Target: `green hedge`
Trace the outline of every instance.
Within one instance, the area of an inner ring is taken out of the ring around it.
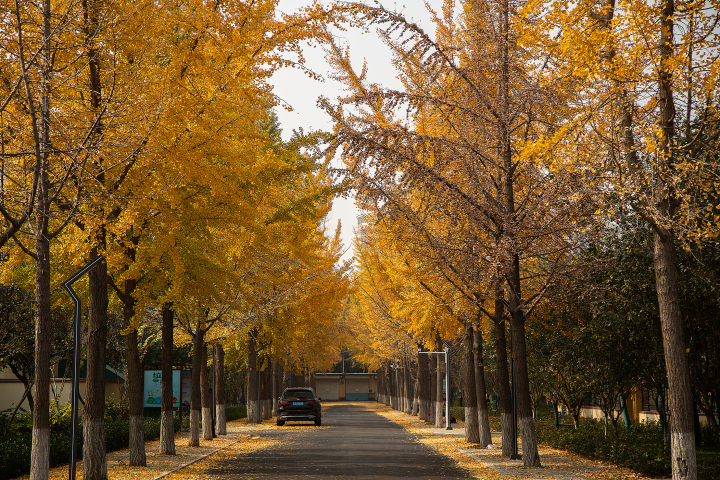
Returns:
[[[226,407],[226,421],[228,422],[242,418],[247,417],[247,410],[245,405],[232,406],[228,405]]]
[[[28,473],[30,466],[32,427],[32,419],[28,412],[23,412],[14,422],[8,435],[0,440],[0,480],[10,479]],[[70,420],[65,408],[55,409],[51,419],[50,448],[50,467],[69,463],[71,440]],[[108,452],[128,447],[129,441],[129,424],[128,413],[122,414],[122,407],[117,411],[118,404],[111,404],[109,410],[106,406],[105,442]],[[160,418],[146,417],[144,421],[144,435],[146,440],[153,440],[160,437]],[[82,434],[82,424],[78,429],[78,446],[77,450],[78,460],[82,458],[83,439]],[[0,425],[6,424],[7,418],[4,412],[0,412]],[[175,432],[180,428],[179,420],[176,416],[174,423]],[[109,421],[108,416],[117,415],[118,420]]]
[[[671,476],[671,470],[669,446],[663,445],[663,437],[657,423],[650,422],[636,423],[626,430],[621,422],[616,436],[611,426],[608,427],[608,437],[604,433],[604,422],[588,419],[581,419],[579,430],[575,431],[567,418],[560,427],[555,427],[552,409],[543,405],[539,407],[535,425],[538,442],[551,447],[570,451],[589,458],[628,468],[648,476],[666,478]],[[720,448],[717,437],[708,426],[704,426],[701,431],[702,445],[697,447],[698,480],[720,480]],[[492,431],[500,431],[501,427],[499,411],[490,409],[490,426]],[[451,415],[464,420],[464,409],[457,407],[451,407]]]
[[[656,477],[671,477],[670,447],[663,444],[663,437],[656,422],[633,423],[628,430],[621,421],[616,437],[611,425],[608,429],[608,436],[604,435],[604,422],[588,419],[581,419],[580,427],[576,432],[570,424],[555,428],[552,413],[539,415],[535,420],[536,431],[538,442],[556,448],[568,450],[588,458],[602,461],[628,468],[645,475]],[[704,446],[697,447],[698,480],[715,480],[720,478],[720,449],[717,445],[717,439],[712,433],[709,427],[703,427],[702,434]]]
[[[465,408],[463,407],[455,406],[451,406],[450,409],[450,414],[452,418],[453,416],[456,420],[464,422],[465,420]]]
[[[536,420],[536,431],[539,442],[557,448],[568,450],[586,457],[608,462],[631,469],[646,475],[657,476],[669,476],[671,471],[669,454],[664,453],[662,439],[657,425],[652,423],[635,424],[627,431],[621,423],[617,438],[610,427],[607,438],[604,434],[604,423],[590,420],[581,421],[579,430],[575,431],[572,426],[555,427],[551,420],[545,419]]]

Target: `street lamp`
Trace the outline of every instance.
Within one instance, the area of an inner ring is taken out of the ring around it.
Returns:
[[[442,352],[425,352],[418,349],[418,354],[443,354],[445,357],[445,365],[446,373],[445,377],[446,389],[446,430],[453,430],[451,426],[450,407],[450,387],[449,374],[450,370],[449,365],[449,352],[447,347],[445,347]]]
[[[69,470],[69,480],[75,480],[76,476],[76,467],[77,447],[76,443],[77,435],[78,402],[79,394],[80,349],[81,346],[80,331],[80,322],[81,304],[80,299],[72,288],[72,284],[80,278],[99,263],[105,260],[104,256],[100,255],[63,283],[63,286],[74,301],[74,337],[73,356],[74,360],[73,373],[71,423],[71,450]]]

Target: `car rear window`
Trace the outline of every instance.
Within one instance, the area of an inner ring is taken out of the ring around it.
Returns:
[[[314,399],[314,396],[312,392],[308,390],[289,390],[283,393],[283,399],[288,399],[307,400]]]

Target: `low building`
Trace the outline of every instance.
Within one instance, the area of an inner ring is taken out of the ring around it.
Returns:
[[[629,397],[626,401],[627,408],[630,421],[635,423],[652,422],[659,422],[660,418],[660,414],[653,395],[648,390],[633,388]],[[587,398],[581,410],[581,417],[604,421],[604,414],[602,410],[592,398]],[[698,412],[698,419],[701,425],[707,424],[707,418],[704,413]],[[615,409],[615,414],[618,415],[620,411],[619,401]],[[666,403],[665,407],[666,415],[669,415],[668,407]],[[667,390],[664,397],[667,398]]]
[[[7,368],[0,372],[0,410],[14,409],[22,398],[25,390],[24,384]],[[52,401],[57,398],[60,405],[70,404],[72,389],[72,378],[59,376],[58,370],[64,370],[56,365],[53,369],[53,376],[50,380],[50,400]],[[105,390],[106,398],[114,397],[117,401],[122,397],[121,392],[124,387],[125,377],[123,373],[109,366],[106,366],[105,379]],[[84,365],[80,372],[79,391],[80,397],[85,398],[86,392],[85,386],[86,382],[85,375],[86,371]],[[26,399],[20,406],[25,409],[30,410]]]
[[[322,400],[328,401],[347,400],[376,400],[376,373],[315,373],[315,390],[318,397]]]

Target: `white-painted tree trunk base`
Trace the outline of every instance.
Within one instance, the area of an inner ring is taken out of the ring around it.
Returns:
[[[479,425],[480,445],[484,448],[492,444],[492,436],[490,428],[489,423],[488,411],[478,408],[478,419]]]
[[[476,444],[480,443],[480,439],[478,417],[478,412],[477,407],[472,407],[466,405],[464,409],[465,415],[465,442],[468,443]]]
[[[172,410],[162,411],[161,414],[160,443],[160,453],[167,455],[176,455],[174,435],[173,412]]]
[[[34,428],[32,434],[31,467],[30,480],[48,480],[49,476],[49,447],[50,429],[40,429]]]
[[[199,446],[200,425],[200,414],[199,410],[191,409],[190,416],[190,430],[188,446]]]
[[[129,432],[130,466],[146,466],[147,464],[146,454],[144,440],[144,423],[142,415],[132,415],[129,419]]]
[[[522,447],[523,463],[525,467],[541,467],[541,463],[537,446],[537,441],[535,433],[533,417],[520,417],[519,420],[520,431],[522,442]]]
[[[216,404],[216,431],[217,435],[227,435],[226,407],[225,404]]]
[[[502,413],[501,416],[502,445],[502,450],[501,455],[504,457],[510,457],[513,453],[513,429],[512,427],[513,417],[511,413]]]
[[[209,407],[202,407],[202,423],[203,439],[211,442],[213,438],[212,433],[212,409]]]
[[[686,454],[689,450],[695,452],[695,448],[690,449],[691,444],[694,448],[695,441],[694,432],[671,432],[671,446],[672,480],[695,480],[697,477],[697,465],[695,456]]]
[[[443,422],[443,402],[441,401],[436,401],[435,404],[435,427],[437,428],[441,428],[445,426]]]
[[[257,417],[256,413],[257,411],[257,401],[249,401],[247,404],[247,419],[248,423],[256,423]]]
[[[104,419],[83,419],[83,435],[85,440],[83,443],[83,479],[88,480],[108,480],[106,457],[105,438],[105,426]]]

